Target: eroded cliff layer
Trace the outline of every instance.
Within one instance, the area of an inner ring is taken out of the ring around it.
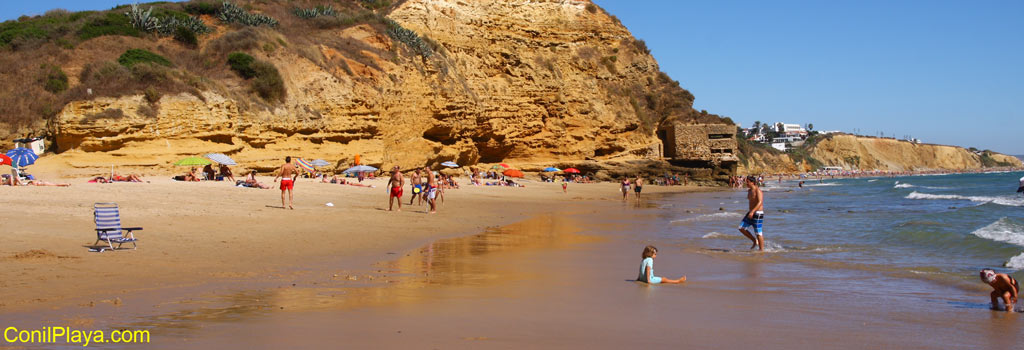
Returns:
[[[984,152],[976,153],[961,147],[930,144],[920,144],[892,139],[841,135],[828,136],[812,146],[808,153],[823,166],[836,166],[851,170],[915,171],[940,170],[969,170],[1003,166],[1022,168],[1022,161],[1014,157],[992,152]],[[749,157],[747,163],[740,166],[739,173],[792,173],[818,170],[808,161],[796,162],[787,154],[758,154]]]
[[[588,1],[409,0],[388,11],[386,17],[422,36],[430,49],[427,55],[388,35],[380,25],[365,24],[331,29],[289,32],[287,20],[276,30],[231,27],[204,16],[215,33],[201,39],[198,58],[211,62],[192,93],[165,94],[153,102],[140,93],[111,97],[96,97],[68,102],[51,124],[61,159],[76,167],[90,167],[92,163],[165,166],[184,155],[224,152],[253,168],[270,168],[286,155],[337,161],[340,168],[358,153],[368,164],[409,167],[435,164],[449,160],[462,164],[499,162],[538,163],[567,161],[657,158],[656,125],[668,115],[690,115],[693,97],[661,72],[644,44],[631,36],[627,29]],[[250,32],[245,39],[258,41],[248,53],[279,68],[287,92],[283,102],[275,104],[249,100],[246,83],[223,67],[224,54],[217,50],[224,38]],[[101,37],[75,47],[78,57],[64,69],[78,73],[87,64],[113,59],[118,54],[96,49],[110,45],[114,38]],[[176,50],[169,39],[115,38],[120,47],[142,47],[170,55]],[[269,13],[287,4],[255,2],[251,6]]]

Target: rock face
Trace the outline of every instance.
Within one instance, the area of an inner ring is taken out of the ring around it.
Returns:
[[[282,104],[266,108],[241,108],[249,103],[237,100],[238,84],[194,94],[166,95],[151,105],[141,95],[74,101],[65,106],[52,125],[58,149],[70,163],[85,153],[105,152],[124,165],[166,165],[184,155],[224,152],[255,169],[271,168],[286,155],[334,160],[343,168],[358,153],[367,164],[412,167],[452,160],[460,164],[505,162],[538,164],[570,161],[652,159],[661,145],[654,132],[662,118],[655,106],[660,91],[672,84],[691,99],[671,101],[675,108],[690,110],[693,97],[661,73],[655,60],[621,24],[586,1],[414,0],[402,2],[386,16],[437,44],[431,56],[410,54],[409,47],[366,24],[319,34],[360,45],[366,49],[343,52],[329,45],[293,43],[276,51],[251,53],[279,68],[287,89],[287,98]]]
[[[814,145],[809,155],[821,162],[823,166],[837,166],[847,169],[896,171],[945,170],[968,170],[994,166],[1022,167],[1022,162],[1015,157],[994,153],[986,153],[987,161],[982,156],[961,147],[929,144],[916,144],[906,141],[849,135],[832,135]],[[795,173],[818,170],[809,164],[795,162],[788,154],[770,155],[757,154],[750,157],[745,165],[742,163],[738,172],[743,174],[762,173]]]

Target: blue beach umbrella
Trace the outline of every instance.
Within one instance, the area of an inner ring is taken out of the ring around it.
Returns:
[[[221,153],[210,153],[205,155],[205,157],[213,161],[223,165],[228,165],[233,166],[238,164],[232,159],[228,156]]]
[[[13,166],[20,167],[29,165],[33,164],[39,157],[31,150],[23,147],[19,147],[6,152],[6,155],[11,158]]]
[[[542,170],[545,172],[556,172],[561,171],[561,170],[555,167],[548,167]]]
[[[314,167],[320,167],[329,165],[332,164],[322,159],[317,159],[310,162]]]
[[[347,173],[366,172],[372,172],[378,170],[377,168],[369,166],[362,165],[359,165],[352,167],[343,171],[343,173],[349,174]]]
[[[442,164],[440,165],[451,168],[456,168],[460,166],[456,163],[451,161],[448,161],[441,163]]]

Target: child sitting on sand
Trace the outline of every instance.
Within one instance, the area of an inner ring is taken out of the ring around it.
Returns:
[[[650,284],[669,283],[673,284],[685,282],[687,277],[683,276],[678,279],[671,279],[655,276],[653,272],[653,260],[657,255],[657,248],[651,245],[647,245],[642,254],[642,263],[640,269],[640,273],[637,279],[639,281],[646,282]]]

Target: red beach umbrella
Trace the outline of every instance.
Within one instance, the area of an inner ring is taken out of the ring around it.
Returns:
[[[0,154],[0,165],[12,165],[12,159],[6,155]]]
[[[512,168],[508,165],[509,164],[501,163],[498,165],[500,166],[507,169]]]
[[[515,177],[520,178],[524,177],[524,173],[522,171],[514,169],[508,169],[503,172],[503,175],[510,177]]]
[[[578,169],[574,168],[569,168],[562,170],[566,173],[572,173],[577,174],[581,172]]]

